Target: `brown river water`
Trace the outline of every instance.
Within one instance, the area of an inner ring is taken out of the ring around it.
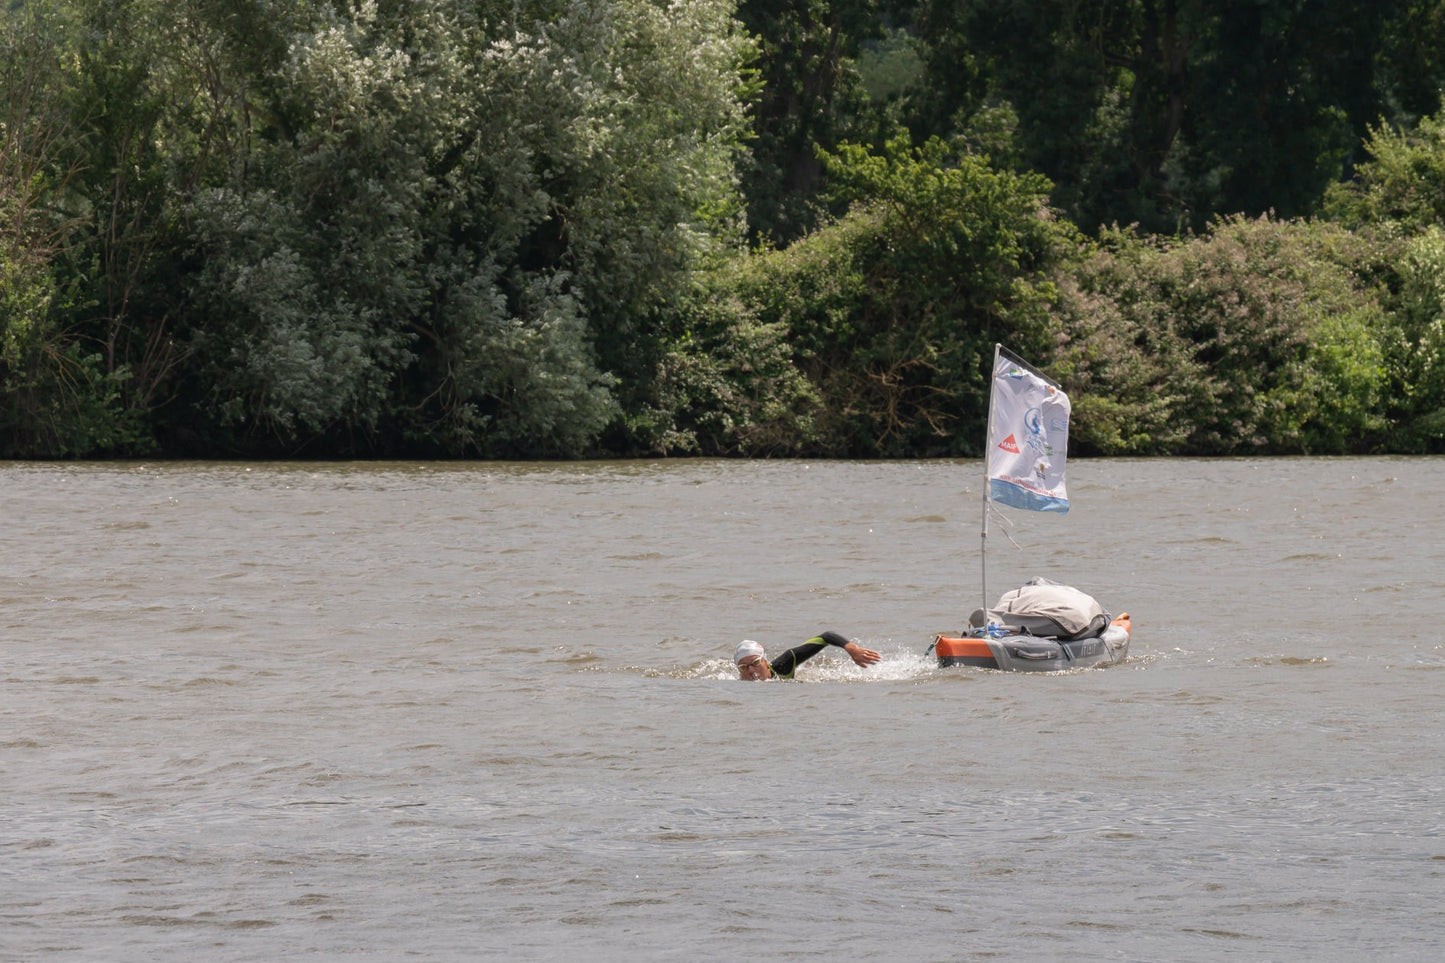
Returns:
[[[1135,619],[1130,659],[1117,667],[1041,676],[939,667],[924,653],[934,632],[958,628],[980,601],[981,466],[974,462],[669,461],[544,464],[0,464],[0,960],[601,959],[1438,960],[1445,945],[1445,459],[1424,459],[1074,460],[1067,517],[1016,512],[990,524],[986,580],[994,598],[1035,574],[1074,584]],[[827,652],[800,669],[798,682],[740,683],[727,658],[741,638],[759,639],[774,653],[830,627],[883,653],[866,671]]]

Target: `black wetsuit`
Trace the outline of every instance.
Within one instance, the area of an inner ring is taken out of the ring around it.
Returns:
[[[847,646],[849,640],[835,632],[826,631],[784,652],[774,660],[768,660],[773,678],[784,679],[792,679],[798,666],[830,645],[841,647]]]

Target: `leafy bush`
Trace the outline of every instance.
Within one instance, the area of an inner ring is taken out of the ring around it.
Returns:
[[[1368,237],[1390,253],[1378,274],[1388,289],[1388,319],[1380,338],[1388,384],[1384,392],[1389,420],[1397,429],[1390,440],[1393,451],[1436,452],[1445,450],[1445,334],[1445,236],[1440,225],[1445,224],[1445,102],[1438,112],[1423,118],[1412,128],[1375,127],[1364,145],[1371,159],[1358,166],[1353,180],[1334,185],[1327,193],[1322,208],[1325,214]]]
[[[1061,303],[1060,318],[1065,335],[1052,363],[1076,402],[1072,437],[1082,451],[1103,454],[1233,454],[1365,450],[1378,443],[1384,426],[1381,408],[1384,367],[1379,337],[1386,321],[1378,294],[1359,279],[1374,253],[1364,241],[1328,224],[1233,218],[1217,222],[1207,235],[1172,240],[1142,239],[1118,230],[1104,235],[1099,249],[1078,267]]]
[[[1158,260],[1169,255],[1171,247],[1167,241],[1115,230],[1104,233],[1097,251],[1060,274],[1059,341],[1044,361],[1047,370],[1063,384],[1071,399],[1070,447],[1078,454],[1164,454],[1182,448],[1190,426],[1181,416],[1183,399],[1173,381],[1174,374],[1188,363],[1187,345],[1168,326],[1173,310],[1150,279]]]
[[[709,284],[673,321],[680,326],[659,365],[655,381],[655,406],[639,419],[633,430],[636,437],[651,438],[651,449],[667,453],[761,456],[792,455],[814,450],[818,439],[816,422],[822,414],[818,395],[794,364],[784,324],[760,321],[755,306],[744,303],[734,292],[736,266],[716,272]]]
[[[1404,244],[1401,257],[1395,262],[1399,278],[1399,290],[1384,340],[1394,404],[1393,419],[1400,429],[1394,441],[1397,450],[1416,453],[1445,451],[1445,230],[1435,225]]]

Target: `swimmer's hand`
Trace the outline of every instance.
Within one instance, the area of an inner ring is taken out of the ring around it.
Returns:
[[[855,664],[861,667],[866,667],[881,661],[881,656],[876,651],[862,647],[855,642],[849,642],[843,647]]]

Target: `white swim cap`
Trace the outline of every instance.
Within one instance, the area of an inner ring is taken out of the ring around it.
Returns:
[[[745,640],[737,646],[732,660],[736,663],[753,656],[762,656],[764,652],[763,646],[757,642],[749,640]]]

